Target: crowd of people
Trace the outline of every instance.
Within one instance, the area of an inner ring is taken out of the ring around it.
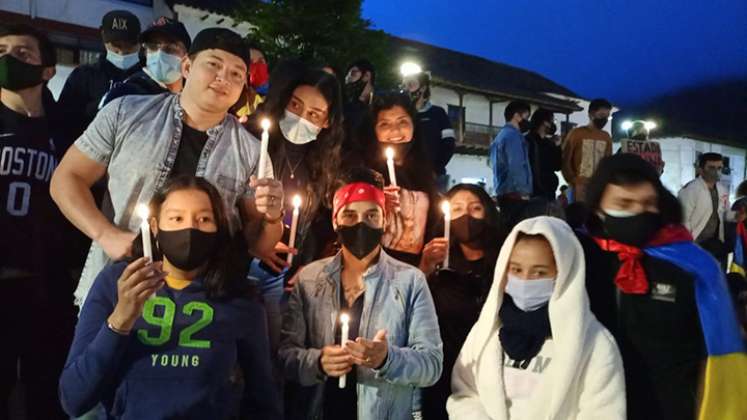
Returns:
[[[112,11],[102,18],[101,35],[106,51],[97,62],[74,69],[56,102],[46,84],[55,75],[56,50],[45,34],[23,24],[0,25],[0,187],[2,191],[0,288],[2,319],[7,321],[0,360],[0,419],[7,418],[13,390],[28,419],[91,418],[154,419],[178,418],[337,419],[747,419],[747,281],[745,277],[747,198],[730,205],[728,192],[719,182],[725,158],[710,152],[698,157],[698,176],[675,196],[660,182],[661,168],[631,152],[612,154],[613,142],[605,128],[614,106],[602,98],[590,101],[589,124],[558,136],[553,112],[514,100],[505,109],[506,123],[489,148],[495,188],[450,182],[446,167],[455,151],[455,135],[445,111],[430,102],[430,74],[423,72],[403,78],[400,91],[378,91],[375,67],[365,58],[350,64],[343,74],[327,64],[287,59],[270,68],[261,48],[227,28],[207,28],[191,38],[181,22],[163,17],[144,29],[129,11]]]

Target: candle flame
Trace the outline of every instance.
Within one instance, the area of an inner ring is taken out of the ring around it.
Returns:
[[[385,150],[385,154],[387,159],[393,159],[394,157],[394,149],[391,147],[387,147]]]
[[[449,214],[450,210],[450,203],[447,201],[443,201],[441,204],[441,209],[444,214]]]
[[[292,200],[292,204],[295,209],[297,209],[301,206],[302,200],[300,196],[301,195],[294,195]]]
[[[349,315],[346,313],[342,313],[340,316],[340,322],[344,324],[347,324],[349,321]]]
[[[136,208],[136,212],[140,218],[144,221],[146,221],[149,217],[149,207],[145,204],[139,204]]]
[[[269,130],[271,123],[269,119],[265,118],[261,120],[261,128],[266,131],[267,130]]]

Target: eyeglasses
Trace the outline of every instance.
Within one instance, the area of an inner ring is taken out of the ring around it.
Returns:
[[[148,42],[143,44],[146,49],[150,52],[154,52],[160,50],[168,54],[180,56],[184,55],[186,52],[180,45],[176,43],[160,42]]]

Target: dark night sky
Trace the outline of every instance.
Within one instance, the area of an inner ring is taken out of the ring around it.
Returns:
[[[586,97],[605,96],[620,105],[632,105],[681,88],[724,79],[747,76],[747,0],[627,0],[541,0],[521,1],[475,0],[364,0],[363,17],[373,20],[375,27],[389,33],[473,54],[538,72]]]

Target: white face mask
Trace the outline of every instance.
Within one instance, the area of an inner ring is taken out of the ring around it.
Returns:
[[[287,140],[294,144],[301,145],[316,140],[317,136],[322,129],[309,121],[285,109],[285,114],[284,118],[280,120],[279,125],[281,132]]]
[[[555,278],[524,280],[508,273],[505,293],[510,295],[518,308],[525,312],[533,311],[539,308],[549,301],[554,289]]]
[[[138,64],[139,62],[139,53],[137,52],[130,54],[126,55],[122,55],[109,50],[108,49],[106,57],[109,62],[116,67],[122,70],[126,70]]]
[[[160,83],[169,84],[174,83],[182,77],[181,70],[181,57],[165,53],[164,51],[159,50],[155,52],[148,52],[146,56],[146,66],[152,78]]]

